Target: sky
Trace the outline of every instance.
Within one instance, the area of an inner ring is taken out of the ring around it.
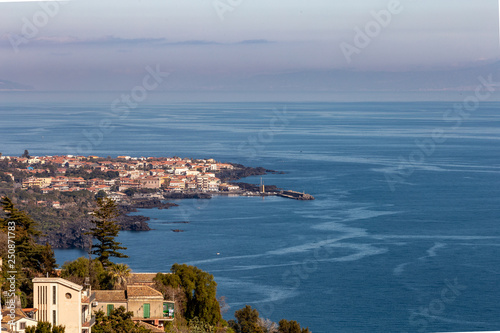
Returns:
[[[496,73],[499,67],[499,0],[189,0],[74,0],[65,2],[0,2],[0,89],[20,89],[31,88],[42,91],[51,90],[128,90],[141,82],[148,73],[147,68],[158,68],[170,74],[157,89],[177,91],[242,91],[249,90],[280,91],[389,90],[393,89],[422,90],[467,90],[480,73]]]

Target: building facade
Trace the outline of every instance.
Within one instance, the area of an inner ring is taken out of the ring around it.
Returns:
[[[33,278],[34,300],[34,307],[38,310],[35,314],[35,320],[48,322],[54,325],[62,325],[66,327],[65,333],[91,333],[91,328],[95,321],[95,317],[92,316],[91,306],[96,294],[92,294],[90,288],[85,289],[81,286],[61,278]]]
[[[172,321],[174,318],[174,302],[168,301],[164,301],[162,293],[147,285],[141,284],[127,286],[126,290],[99,290],[95,291],[95,306],[94,311],[102,310],[105,314],[109,314],[112,310],[122,306],[128,311],[133,313],[132,319],[136,322],[142,322],[153,325],[157,327],[163,327],[166,321]]]

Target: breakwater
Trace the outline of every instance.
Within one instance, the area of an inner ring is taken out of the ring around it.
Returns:
[[[283,197],[298,200],[315,200],[315,198],[311,195],[306,193],[289,190],[285,190],[278,193],[277,194],[277,195]]]

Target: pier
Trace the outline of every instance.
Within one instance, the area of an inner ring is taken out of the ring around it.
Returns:
[[[285,190],[278,193],[276,194],[279,196],[292,199],[299,200],[315,200],[315,199],[312,195],[295,191],[289,190]]]

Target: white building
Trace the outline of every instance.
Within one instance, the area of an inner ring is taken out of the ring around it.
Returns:
[[[11,332],[18,333],[25,333],[26,328],[32,326],[37,326],[37,321],[28,317],[21,309],[15,307],[15,313],[11,314],[9,309],[2,311],[2,317],[1,321],[2,327],[2,331],[8,332],[7,329]]]
[[[55,325],[62,325],[66,327],[65,333],[90,333],[92,325],[95,323],[95,317],[92,317],[91,304],[95,297],[95,294],[91,294],[90,288],[86,289],[79,285],[61,278],[33,278],[34,297],[33,301],[34,307],[38,309],[34,318],[38,321],[45,321]]]

